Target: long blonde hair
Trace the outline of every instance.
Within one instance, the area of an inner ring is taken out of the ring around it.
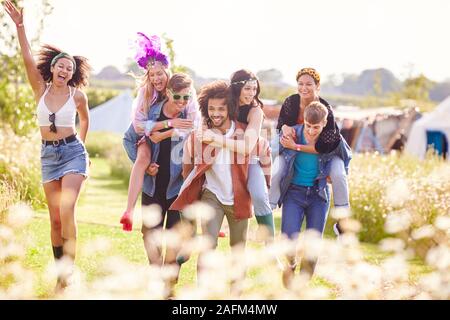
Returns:
[[[138,90],[142,88],[144,89],[143,99],[141,99],[141,105],[136,106],[139,108],[143,107],[142,108],[147,115],[151,105],[155,102],[154,100],[155,90],[150,80],[149,72],[151,67],[149,67],[143,76],[139,77],[135,77]],[[170,75],[170,71],[168,68],[162,67],[162,71],[163,70],[167,77],[166,88],[167,84],[171,77]],[[165,95],[165,91],[157,94]],[[155,99],[158,100],[158,97]]]

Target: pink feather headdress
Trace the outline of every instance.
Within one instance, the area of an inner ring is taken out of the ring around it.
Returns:
[[[135,60],[141,68],[146,69],[149,63],[153,65],[158,62],[161,63],[165,67],[169,67],[169,61],[167,56],[161,52],[161,43],[159,37],[155,35],[148,37],[144,34],[138,31],[137,38],[135,44],[137,50],[135,56]]]

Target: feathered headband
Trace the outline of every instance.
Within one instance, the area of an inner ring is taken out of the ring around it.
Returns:
[[[155,35],[148,37],[144,34],[138,31],[136,42],[135,41],[136,49],[135,60],[140,67],[144,69],[147,69],[149,62],[152,66],[159,62],[165,67],[169,67],[169,61],[166,55],[161,52],[161,45],[159,37]]]

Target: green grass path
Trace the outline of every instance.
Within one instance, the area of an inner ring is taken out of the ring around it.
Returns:
[[[127,187],[121,180],[111,177],[109,165],[105,159],[93,158],[91,168],[91,175],[84,187],[77,208],[78,234],[78,248],[76,264],[85,275],[88,281],[100,274],[102,269],[101,264],[107,256],[119,256],[132,263],[141,264],[148,264],[140,231],[141,222],[140,215],[140,205],[137,205],[133,232],[127,233],[122,231],[119,219],[126,205],[127,193]],[[22,231],[27,245],[25,266],[33,270],[36,276],[35,293],[40,298],[47,298],[52,296],[54,282],[46,276],[46,270],[53,262],[50,240],[50,230],[48,214],[46,210],[40,210],[27,228]],[[196,271],[196,257],[195,255],[182,267],[178,287],[195,284]],[[367,256],[367,261],[377,264],[387,255],[378,250],[376,246],[363,244],[363,247]],[[110,245],[107,250],[101,251],[94,256],[87,254],[88,245],[97,239],[106,239],[110,241]],[[249,246],[254,247],[262,245],[252,240],[252,235],[256,228],[256,220],[251,218],[250,227]],[[219,250],[228,250],[228,238],[219,238]],[[256,277],[263,272],[263,268],[248,270],[247,277]],[[274,279],[271,289],[278,290],[282,288],[280,278]],[[280,212],[276,210],[274,214],[277,230],[280,230]],[[331,222],[329,221],[326,230],[326,236],[331,236]],[[316,279],[317,283],[325,284],[321,279]],[[264,289],[256,285],[252,290]]]
[[[87,277],[88,281],[98,275],[101,269],[101,263],[106,256],[119,256],[133,263],[140,264],[148,264],[140,231],[141,221],[139,203],[136,208],[133,229],[130,233],[122,231],[119,219],[125,207],[127,198],[127,186],[120,180],[110,176],[110,168],[105,159],[95,158],[92,161],[90,176],[83,188],[77,208],[78,240],[76,264]],[[27,239],[27,249],[25,265],[35,271],[37,277],[36,295],[41,298],[51,297],[54,284],[45,277],[46,271],[53,262],[52,251],[50,241],[50,225],[47,211],[43,209],[38,211],[32,222],[24,231],[24,235]],[[197,255],[193,255],[188,262],[184,264],[181,270],[178,287],[195,284]],[[110,247],[108,251],[97,255],[94,260],[90,255],[85,254],[86,245],[97,239],[106,239],[110,241]],[[228,237],[219,239],[219,250],[228,251]],[[250,270],[248,274],[251,278],[262,270]],[[252,231],[256,226],[256,220],[250,223]],[[259,243],[249,243],[250,246],[261,246]],[[275,221],[279,225],[279,215]]]

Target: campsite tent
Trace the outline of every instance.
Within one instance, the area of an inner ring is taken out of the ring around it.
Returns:
[[[103,131],[116,132],[122,134],[126,131],[131,121],[133,97],[130,90],[126,90],[126,91],[91,110],[90,113],[90,131]]]
[[[367,108],[362,108],[351,106],[338,106],[334,111],[334,115],[343,136],[355,152],[376,151],[383,154],[393,149],[402,149],[404,140],[408,135],[411,124],[417,115],[416,109],[412,108],[404,110],[393,107]]]
[[[450,160],[448,153],[448,143],[450,140],[450,96],[443,101],[431,112],[425,115],[414,123],[409,136],[406,146],[405,151],[424,159],[429,144],[434,143],[436,150],[444,155],[447,151],[447,159]],[[436,143],[439,139],[440,143]]]

